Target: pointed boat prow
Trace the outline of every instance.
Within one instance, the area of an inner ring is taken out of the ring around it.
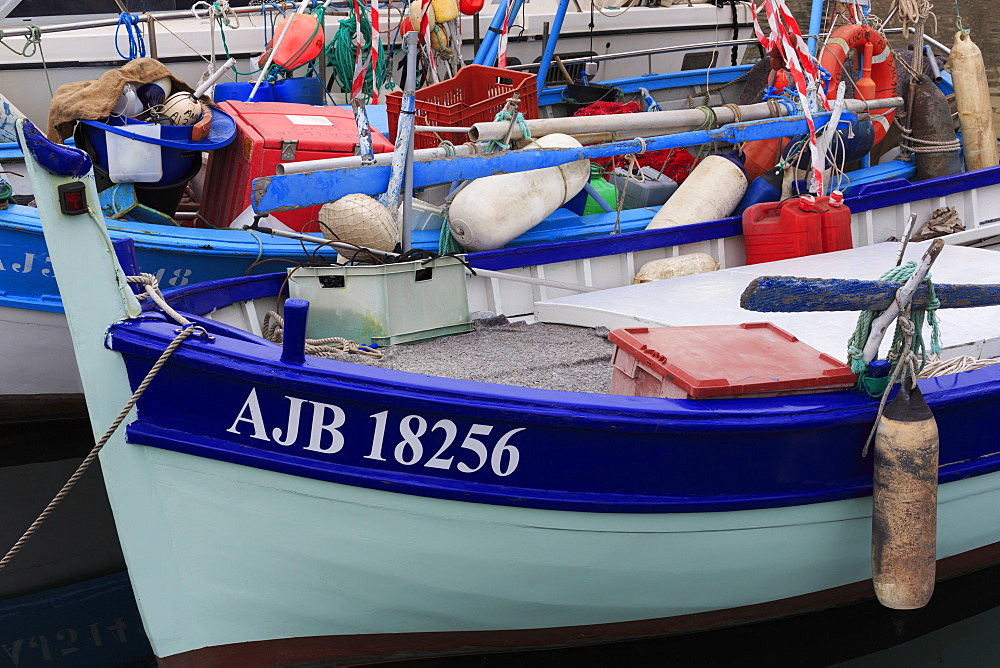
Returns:
[[[16,123],[17,119],[26,119],[27,117],[12,103],[4,96],[0,93],[0,142],[18,142]]]

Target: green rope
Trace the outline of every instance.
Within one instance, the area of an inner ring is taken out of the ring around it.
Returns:
[[[4,179],[0,179],[0,210],[7,208],[13,195],[13,187]]]
[[[216,20],[219,26],[221,38],[226,56],[227,60],[232,58],[228,45],[224,28],[230,24],[230,23],[227,17],[224,22],[222,17],[217,16]],[[259,68],[246,72],[241,72],[234,66],[231,71],[237,76],[251,76],[260,72],[263,68]],[[217,5],[217,3],[213,3],[213,7]]]
[[[531,133],[522,113],[518,112],[514,118],[514,122],[519,126],[524,140],[531,140]],[[495,140],[491,140],[488,144],[486,152],[494,152],[511,148],[511,144],[502,142]],[[505,109],[497,113],[493,122],[511,121],[512,117],[510,112]]]
[[[955,22],[957,30],[963,33],[967,36],[969,36],[971,32],[971,29],[964,28],[960,10],[958,0],[955,0],[956,14],[956,20]]]
[[[0,29],[0,44],[16,55],[28,58],[32,58],[37,51],[40,55],[50,95],[50,98],[53,94],[53,90],[50,79],[47,65],[41,45],[41,32],[38,26],[32,24],[28,26],[29,33],[24,37],[26,41],[24,47],[19,51],[15,49],[3,41],[5,36],[4,30]]]
[[[325,48],[325,55],[328,66],[332,69],[333,79],[344,93],[349,93],[352,89],[357,53],[357,46],[354,41],[357,30],[357,22],[353,9],[347,17],[339,22],[337,31]],[[367,69],[362,88],[363,97],[367,103],[375,92],[381,88],[392,89],[396,86],[387,76],[387,63],[384,46],[376,33],[375,38],[378,49],[377,63]],[[360,4],[360,11],[363,59],[371,52],[373,35],[370,18],[366,5]],[[357,5],[359,0],[351,0],[352,5]]]
[[[869,337],[873,322],[883,311],[865,311],[860,314],[855,331],[848,342],[848,355],[852,372],[858,374],[858,389],[863,390],[873,397],[879,397],[886,391],[889,378],[870,378],[866,376],[867,366],[863,359],[863,349]],[[935,312],[941,305],[936,296],[930,274],[922,281],[927,284],[930,296],[926,309],[913,309],[911,314],[914,330],[912,345],[912,351],[921,361],[921,369],[925,363],[928,351],[923,339],[922,331],[926,320],[931,329],[930,355],[940,355],[941,350],[939,322]],[[879,280],[896,282],[902,284],[912,276],[917,266],[916,261],[910,261],[884,273]],[[905,335],[898,322],[887,358],[895,368],[901,361],[901,356],[905,346]]]
[[[454,237],[451,233],[449,222],[449,212],[446,207],[439,235],[439,241],[438,254],[443,255],[451,253],[468,253],[468,249],[461,245]]]

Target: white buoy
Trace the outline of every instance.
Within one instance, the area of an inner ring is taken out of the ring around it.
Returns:
[[[667,258],[646,262],[635,275],[633,284],[638,284],[700,273],[715,271],[720,268],[719,262],[710,255],[703,253],[693,253]]]
[[[964,32],[958,31],[955,37],[955,42],[949,58],[962,133],[962,142],[967,171],[996,166],[998,162],[998,154],[990,94],[982,53],[977,45]]]
[[[449,223],[453,237],[463,246],[474,251],[490,250],[502,247],[542,221],[579,192],[590,178],[589,160],[581,159],[560,166],[481,178],[475,180],[462,189],[452,202],[449,212]],[[528,148],[572,148],[582,146],[575,138],[562,134],[551,134],[530,143]]]
[[[396,244],[397,232],[395,219],[387,208],[369,196],[361,194],[349,194],[335,201],[324,204],[320,210],[319,217],[323,236],[329,239],[385,251],[392,251]]]
[[[731,215],[747,190],[748,183],[745,171],[731,159],[718,155],[711,155],[698,164],[651,220],[646,229],[656,229],[688,225],[720,219]]]

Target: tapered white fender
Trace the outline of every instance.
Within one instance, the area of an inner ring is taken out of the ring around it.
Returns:
[[[719,155],[710,155],[697,165],[651,220],[646,229],[656,229],[694,224],[728,217],[733,212],[747,190],[748,184],[745,169],[730,158]]]
[[[453,237],[463,246],[473,251],[492,250],[503,246],[541,222],[582,190],[590,176],[589,160],[581,159],[560,166],[509,174],[504,174],[477,179],[462,189],[454,199],[449,210],[449,223]],[[574,138],[564,134],[550,134],[530,143],[528,148],[569,148],[582,146]]]

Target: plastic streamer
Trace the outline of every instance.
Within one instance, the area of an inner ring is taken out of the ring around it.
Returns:
[[[812,154],[813,178],[818,192],[823,193],[823,174],[824,160],[818,149],[813,114],[816,95],[820,88],[820,76],[815,63],[802,36],[801,29],[783,0],[763,0],[759,6],[756,0],[751,0],[754,19],[754,28],[758,41],[766,51],[781,58],[790,72],[809,131],[809,143]],[[771,32],[770,37],[764,35],[757,17],[761,6],[765,11]],[[830,109],[824,96],[818,95],[819,103],[825,111]],[[813,102],[808,97],[813,96]]]

